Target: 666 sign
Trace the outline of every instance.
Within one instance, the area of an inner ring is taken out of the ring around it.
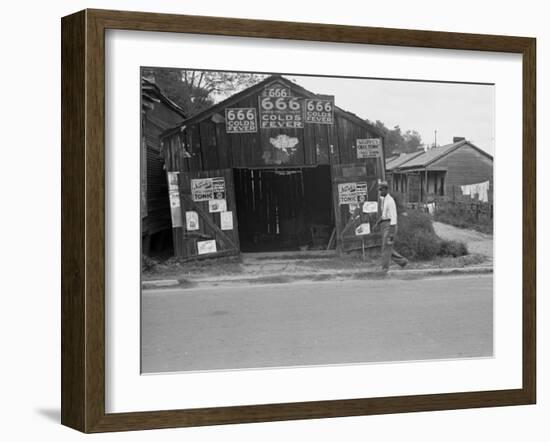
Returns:
[[[257,132],[257,112],[256,108],[225,108],[226,132],[229,133],[253,133]]]
[[[333,100],[321,99],[306,99],[305,102],[305,113],[304,117],[306,123],[323,124],[334,124],[334,104]]]

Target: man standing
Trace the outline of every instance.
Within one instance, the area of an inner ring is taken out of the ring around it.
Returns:
[[[393,250],[394,239],[397,232],[397,211],[395,201],[392,196],[388,193],[388,183],[385,181],[380,181],[378,186],[380,195],[381,205],[381,215],[375,226],[380,225],[382,236],[382,247],[381,251],[382,255],[382,271],[387,272],[389,268],[390,258],[402,267],[406,266],[409,260]]]

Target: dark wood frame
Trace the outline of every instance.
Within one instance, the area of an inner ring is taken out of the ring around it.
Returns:
[[[332,417],[527,404],[535,404],[536,396],[536,78],[536,40],[532,38],[331,25],[99,10],[84,10],[62,19],[62,335],[62,423],[84,432],[96,432]],[[291,403],[105,414],[105,305],[104,301],[105,199],[104,165],[105,147],[105,78],[105,29],[116,29],[307,40],[415,47],[519,53],[523,56],[523,372],[523,386],[519,389]]]

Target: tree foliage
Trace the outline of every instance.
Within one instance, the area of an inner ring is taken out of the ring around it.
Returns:
[[[182,108],[188,118],[228,97],[263,80],[267,76],[262,74],[224,72],[182,69],[151,68],[144,70],[143,75],[150,78],[152,77],[163,93]]]
[[[392,129],[387,128],[384,123],[379,120],[375,122],[368,122],[383,132],[385,138],[384,141],[384,148],[386,156],[390,156],[391,154],[404,153],[408,153],[416,151],[421,148],[425,148],[422,142],[421,136],[417,131],[413,130],[402,131],[399,125],[397,125]]]

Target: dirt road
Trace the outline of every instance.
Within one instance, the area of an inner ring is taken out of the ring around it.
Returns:
[[[492,261],[493,257],[493,236],[489,234],[485,234],[474,230],[463,229],[439,222],[434,221],[433,226],[437,235],[443,239],[461,241],[467,244],[469,253],[476,253],[484,255],[490,260]]]

